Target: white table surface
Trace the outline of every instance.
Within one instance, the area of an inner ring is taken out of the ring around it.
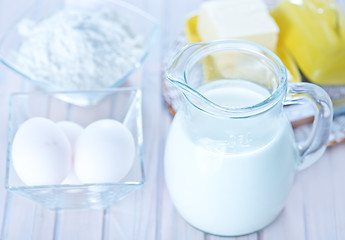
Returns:
[[[18,91],[30,91],[34,87],[4,65],[0,64],[0,226],[0,239],[20,240],[31,239],[40,239],[44,240],[53,239],[127,239],[152,240],[156,239],[169,240],[198,240],[205,239],[209,240],[226,239],[209,235],[195,229],[183,220],[173,207],[165,186],[163,171],[164,145],[169,126],[172,119],[162,98],[161,77],[161,70],[168,49],[182,31],[185,15],[198,8],[201,0],[129,0],[134,4],[150,13],[157,18],[161,25],[159,38],[154,48],[143,65],[132,75],[130,81],[126,84],[141,87],[143,95],[144,154],[147,179],[145,185],[139,190],[107,210],[71,210],[58,212],[47,210],[32,202],[21,197],[6,192],[4,186],[6,150],[7,110],[7,102],[9,94]],[[345,239],[345,142],[329,148],[317,163],[297,175],[294,185],[285,208],[276,221],[260,232],[241,237],[228,239],[265,240],[338,240]],[[19,15],[21,11],[34,2],[33,0],[0,0],[0,37],[10,25]],[[341,4],[345,5],[345,0],[339,0]]]

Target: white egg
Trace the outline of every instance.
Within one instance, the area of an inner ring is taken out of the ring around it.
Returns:
[[[76,175],[74,168],[75,167],[72,167],[68,175],[63,181],[61,184],[67,184],[71,185],[82,184],[82,183]]]
[[[135,156],[135,143],[132,135],[128,128],[120,122],[109,119],[103,119],[92,123],[84,129],[77,141],[75,151],[75,172],[79,179],[84,183],[96,183],[117,182],[127,175],[133,164]]]
[[[68,139],[72,147],[72,151],[74,152],[74,150],[75,144],[79,136],[83,130],[83,127],[76,123],[71,121],[61,121],[56,123],[59,128],[64,132]]]
[[[82,133],[83,129],[80,125],[74,122],[70,121],[61,121],[56,123],[59,128],[64,132],[68,139],[71,145],[72,149],[72,155],[74,155],[75,150],[75,144],[80,134]],[[81,182],[77,177],[75,173],[74,166],[74,156],[72,156],[72,163],[71,167],[70,172],[66,178],[62,183],[63,184],[81,184]]]
[[[45,118],[34,117],[24,122],[19,128],[15,135],[11,149],[13,165],[19,178],[27,185],[43,185],[60,184],[65,179],[69,172],[71,167],[72,152],[70,143],[65,135],[57,126],[54,122]]]

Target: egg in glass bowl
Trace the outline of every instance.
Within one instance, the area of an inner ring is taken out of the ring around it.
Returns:
[[[49,209],[106,208],[111,206],[142,186],[145,181],[143,155],[142,151],[143,147],[141,104],[141,91],[136,88],[115,88],[117,89],[86,91],[13,93],[10,97],[9,106],[7,159],[6,176],[6,189],[36,202]],[[81,94],[97,97],[103,96],[95,105],[81,106],[65,102],[58,97],[62,94],[71,97]]]
[[[0,43],[0,61],[13,70],[23,76],[40,89],[52,91],[83,91],[112,88],[122,85],[135,70],[141,65],[153,46],[158,35],[158,24],[154,17],[140,9],[124,1],[112,0],[90,0],[84,1],[78,0],[74,1],[68,0],[63,1],[54,0],[52,1],[38,1],[16,20],[15,24],[9,27]],[[64,99],[70,102],[84,105],[93,104],[96,100],[84,97],[80,97],[76,99]]]

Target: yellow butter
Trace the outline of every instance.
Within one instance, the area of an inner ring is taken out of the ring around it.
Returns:
[[[301,77],[298,69],[294,61],[289,54],[285,48],[284,48],[281,43],[278,39],[277,47],[275,52],[280,58],[291,74],[287,77],[289,81],[294,82],[301,81]],[[196,14],[186,19],[184,28],[186,37],[189,43],[196,42],[200,42],[201,40],[197,31],[198,15]],[[214,71],[215,67],[212,58],[208,57],[204,61],[204,65],[203,69],[205,78],[209,80],[216,79],[221,77],[219,72]]]
[[[217,1],[207,1],[201,4],[198,15],[199,15],[197,26],[197,31],[202,41],[211,41],[225,39],[239,39],[251,41],[259,44],[275,52],[277,42],[279,29],[276,23],[270,14],[263,0],[233,0],[229,1],[219,0]]]
[[[289,51],[301,70],[308,80],[318,84],[336,85],[345,83],[345,15],[336,4],[333,0],[306,0],[292,1],[284,0],[278,4],[272,9],[271,13],[275,20],[279,26],[280,30],[279,38],[282,44]]]
[[[197,29],[198,15],[193,15],[186,19],[184,28],[185,34],[189,43],[197,42],[201,42],[201,40],[197,31]]]

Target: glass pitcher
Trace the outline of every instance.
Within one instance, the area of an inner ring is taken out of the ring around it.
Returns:
[[[201,230],[212,234],[224,236],[236,236],[251,233],[261,229],[273,221],[279,214],[283,208],[294,180],[295,173],[309,166],[317,160],[324,152],[328,141],[333,112],[331,100],[322,88],[310,83],[287,83],[287,71],[280,59],[271,51],[255,43],[239,40],[226,40],[213,42],[189,44],[177,53],[168,66],[166,76],[173,84],[179,88],[185,97],[184,103],[178,110],[173,120],[167,139],[165,153],[165,178],[168,191],[177,210],[190,224]],[[315,116],[310,136],[302,143],[296,143],[292,128],[283,110],[283,105],[302,104],[312,102],[315,112]]]

